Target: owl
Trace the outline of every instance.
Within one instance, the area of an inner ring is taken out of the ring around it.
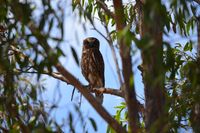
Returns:
[[[104,63],[102,55],[99,49],[100,45],[99,40],[93,37],[88,37],[90,38],[86,38],[83,42],[82,54],[81,61],[81,67],[82,73],[85,78],[89,83],[89,87],[92,88],[97,88],[104,87],[105,82],[104,75]],[[103,94],[95,93],[98,103],[99,101],[102,105],[103,101]]]

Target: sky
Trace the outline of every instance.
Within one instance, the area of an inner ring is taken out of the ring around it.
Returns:
[[[72,55],[70,47],[74,47],[76,51],[80,60],[81,58],[82,42],[85,38],[93,36],[100,40],[100,50],[103,56],[105,65],[105,87],[114,88],[118,89],[120,87],[115,67],[110,48],[108,44],[104,38],[95,31],[94,31],[89,23],[82,20],[74,13],[72,12],[71,7],[69,2],[67,2],[66,10],[65,25],[64,29],[65,33],[64,41],[61,46],[66,56],[61,58],[60,60],[67,70],[73,74],[77,78],[81,81],[80,82],[86,85],[88,84],[82,75],[80,67],[76,63]],[[59,123],[69,123],[69,113],[71,112],[73,116],[74,120],[75,129],[77,133],[82,132],[82,127],[80,122],[80,118],[81,118],[79,114],[76,110],[74,105],[78,105],[80,101],[80,93],[75,90],[74,96],[71,102],[71,97],[73,89],[73,86],[67,84],[62,82],[58,82],[58,81],[48,76],[43,76],[46,80],[44,84],[47,89],[43,94],[42,97],[47,104],[47,107],[54,103],[58,105],[58,109],[57,109],[51,113],[51,117],[55,118]],[[83,115],[84,119],[87,124],[85,129],[88,129],[89,133],[93,133],[94,131],[90,123],[89,122],[89,118],[93,118],[97,125],[98,129],[97,133],[101,133],[106,132],[107,127],[107,123],[103,120],[93,108],[87,101],[84,97],[82,97],[81,104],[79,108]],[[141,63],[140,53],[138,49],[136,53],[133,57],[133,68],[135,84],[136,92],[139,100],[144,103],[140,97],[144,98],[144,94],[141,74],[137,67]],[[115,114],[116,110],[114,107],[118,105],[124,101],[122,98],[106,94],[105,93],[103,105],[110,114],[113,115]],[[164,40],[183,43],[188,42],[188,38],[182,38],[170,31],[173,38],[164,36]],[[95,20],[96,28],[100,30],[105,35],[105,31],[101,24],[98,20]],[[69,128],[70,127],[66,126],[62,128],[65,132],[69,132]],[[119,59],[119,53],[116,48],[116,52],[118,57],[118,61],[121,67],[120,57]],[[191,37],[194,41],[196,40],[195,35]],[[86,31],[84,30],[83,25],[86,27]],[[54,34],[56,35],[56,31]]]
[[[70,72],[84,84],[86,85],[88,84],[82,75],[80,67],[76,63],[72,55],[70,47],[74,47],[78,55],[79,59],[81,59],[82,42],[85,38],[93,36],[100,40],[100,50],[103,56],[105,65],[105,87],[114,88],[118,89],[120,87],[113,59],[110,48],[108,44],[104,38],[95,31],[92,28],[89,22],[80,21],[79,17],[75,15],[72,11],[69,2],[67,5],[67,11],[65,21],[65,37],[64,41],[61,46],[63,50],[67,57],[62,57],[60,60],[67,70]],[[60,123],[64,122],[68,123],[69,112],[71,112],[75,121],[79,121],[80,115],[74,110],[74,104],[78,106],[80,99],[80,94],[76,89],[72,102],[71,97],[73,89],[73,86],[67,84],[62,82],[57,82],[59,81],[47,76],[43,76],[46,80],[44,83],[47,89],[42,96],[42,99],[47,103],[47,107],[54,103],[58,105],[58,109],[57,109],[51,113],[51,116],[56,119]],[[87,122],[86,128],[89,129],[89,133],[94,131],[88,119],[93,118],[97,125],[98,129],[97,133],[106,132],[107,127],[107,123],[103,120],[93,108],[87,101],[84,97],[82,97],[80,109]],[[139,51],[138,51],[133,59],[134,66],[133,70],[135,74],[136,91],[139,96],[143,97],[143,85],[142,85],[140,72],[138,71],[137,66],[141,63]],[[118,105],[122,102],[125,102],[122,98],[110,95],[104,94],[104,100],[103,105],[110,114],[113,115],[115,114],[116,110],[114,107]],[[74,122],[75,128],[77,133],[82,132],[82,128],[80,122]],[[105,33],[105,31],[101,24],[98,20],[95,20],[95,24],[97,28],[103,33]],[[69,127],[65,126],[67,127],[63,128],[65,132],[69,132]],[[86,32],[83,27],[83,23],[86,26]],[[120,54],[116,51],[118,58]],[[120,65],[121,65],[119,57],[118,59]]]

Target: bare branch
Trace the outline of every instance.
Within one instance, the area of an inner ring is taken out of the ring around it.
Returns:
[[[105,25],[104,26],[106,30],[106,32],[108,36],[107,38],[105,35],[103,35],[93,24],[93,29],[101,35],[108,43],[111,49],[112,54],[114,62],[115,62],[116,70],[117,70],[117,74],[119,81],[121,87],[123,84],[122,78],[120,72],[121,74],[120,70],[116,54],[113,44],[113,42],[109,33],[108,27]]]
[[[54,56],[51,54],[51,56],[47,55],[49,56],[47,57],[52,64],[54,64],[55,68],[57,69],[60,74],[62,74],[65,80],[79,90],[83,95],[94,108],[105,121],[116,131],[122,133],[126,133],[126,130],[110,115],[105,109],[96,99],[89,91],[89,90],[84,87],[75,77],[64,68],[58,60],[56,60],[55,56]],[[45,39],[41,39],[41,38],[45,38],[44,36],[32,22],[29,26],[29,27],[31,31],[39,41],[41,46],[42,46],[46,53],[54,53],[52,48],[49,45]],[[55,62],[56,61],[58,62]]]
[[[111,88],[105,88],[101,87],[103,88],[94,88],[91,90],[88,89],[91,92],[89,93],[100,93],[109,94],[117,96],[124,98],[124,94],[122,89],[121,88],[117,89]],[[70,84],[70,81],[69,81],[63,76],[59,73],[55,72],[51,72],[51,73],[47,71],[46,72],[44,71],[39,73],[42,74],[50,76],[54,78],[62,81],[68,84]],[[14,71],[16,74],[25,73],[37,74],[40,72],[34,71],[24,71],[17,69],[14,70]],[[138,101],[138,106],[141,113],[145,112],[144,111],[144,106],[140,103]],[[86,90],[87,88],[86,86],[85,88]],[[73,90],[74,92],[75,87]]]
[[[58,64],[55,64],[56,69],[61,73],[62,73],[64,77],[68,79],[72,85],[76,87],[83,95],[94,108],[100,115],[101,116],[103,117],[105,121],[107,121],[110,126],[116,131],[117,131],[124,133],[127,131],[108,113],[102,105],[98,103],[98,101],[93,97],[95,96],[91,95],[88,89],[84,89],[86,88],[72,75],[66,70],[65,69],[60,63],[56,63]]]
[[[98,34],[99,33],[108,43],[109,41],[106,36],[102,33],[93,25],[93,29],[91,30],[95,30]]]
[[[115,17],[113,16],[115,16],[113,12],[110,11],[105,3],[100,0],[96,0],[96,1],[99,5],[105,12],[106,14],[113,18]]]
[[[20,73],[28,73],[39,74],[37,73],[48,75],[55,78],[65,82],[69,84],[70,84],[70,80],[69,82],[64,76],[59,73],[55,72],[51,72],[51,73],[46,70],[43,70],[43,72],[31,71],[24,71],[17,69],[14,70],[14,72],[19,74]],[[109,94],[117,96],[124,97],[122,92],[121,89],[104,88],[103,88],[95,88],[93,89],[89,92],[96,93],[94,92],[101,93]],[[23,58],[27,57],[32,65],[35,66],[35,64],[32,59],[27,56],[18,49],[15,47],[11,45],[11,50],[19,54],[21,54],[19,55]]]
[[[109,88],[105,88],[101,87],[103,88],[94,88],[90,91],[93,92],[94,94],[94,92],[98,93],[102,93],[109,94],[122,97],[123,99],[124,97],[123,93],[121,89],[115,89]]]
[[[120,84],[121,87],[123,84],[123,83],[120,70],[117,58],[114,46],[113,47],[113,42],[111,37],[109,33],[108,27],[106,25],[105,27],[108,37],[108,42],[111,49],[113,58],[115,63],[116,68],[118,77]]]
[[[27,73],[38,74],[38,73],[50,76],[54,78],[62,81],[68,84],[70,84],[70,81],[68,80],[62,75],[60,73],[52,72],[51,73],[47,71],[40,72],[34,71],[24,71],[17,69],[16,69],[13,71],[17,74],[23,73]],[[121,89],[107,88],[101,87],[103,88],[94,88],[91,90],[88,89],[91,93],[100,93],[109,94],[121,97],[122,97],[123,99],[124,95]],[[87,89],[87,88],[86,86],[85,89]],[[73,90],[74,92],[74,89]]]
[[[48,75],[65,82],[68,84],[70,84],[77,88],[84,96],[93,106],[96,110],[108,123],[111,127],[117,131],[119,131],[123,133],[126,133],[126,130],[105,110],[102,105],[98,103],[98,101],[93,97],[95,96],[91,95],[89,90],[85,87],[72,75],[66,70],[65,69],[60,63],[57,63],[55,66],[59,72],[59,73],[54,72],[50,73],[50,72],[44,70],[42,73]],[[110,90],[109,90],[105,88],[100,90],[103,91],[105,93],[111,94],[112,93],[114,95],[122,96],[122,93],[121,95],[119,91],[118,93],[116,89],[114,92],[114,89]],[[18,49],[13,46],[11,46],[11,48],[13,51],[18,53],[23,58],[28,57],[24,54]],[[16,69],[15,72],[18,73],[23,73],[21,72],[28,73],[37,73],[39,72],[31,71],[33,72],[24,71]],[[45,46],[47,49],[47,51],[52,51],[52,49],[48,46],[47,42]],[[33,66],[35,65],[32,59],[28,58],[30,62]],[[97,89],[93,89],[95,90],[92,92],[98,91]],[[33,29],[31,30],[36,30],[37,29]],[[35,31],[31,31],[33,32]]]
[[[200,4],[200,0],[193,0],[197,3]]]

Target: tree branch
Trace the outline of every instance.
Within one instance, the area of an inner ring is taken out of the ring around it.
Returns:
[[[51,73],[47,71],[40,72],[34,71],[23,71],[18,69],[14,69],[15,74],[27,73],[34,74],[38,74],[38,73],[50,76],[54,78],[62,81],[66,83],[71,85],[69,80],[68,80],[63,76],[59,73],[57,72],[51,72]],[[84,87],[84,88],[89,90],[91,94],[92,93],[100,93],[109,94],[117,96],[124,98],[124,94],[121,88],[121,86],[119,89],[109,88],[103,88],[105,87],[99,88],[94,88],[91,90],[90,90],[86,87]],[[144,106],[140,103],[138,101],[138,106],[141,113],[145,112],[144,111]],[[24,56],[26,56],[25,54]]]
[[[66,70],[56,58],[53,53],[54,53],[52,48],[51,48],[47,42],[48,41],[42,38],[45,38],[43,34],[38,30],[36,26],[32,23],[29,27],[31,31],[35,36],[38,40],[48,56],[47,58],[49,59],[50,63],[54,64],[55,68],[57,69],[60,74],[62,74],[67,81],[67,83],[69,83],[79,90],[88,101],[94,108],[99,114],[114,130],[118,132],[125,133],[126,133],[126,130],[114,119],[96,99],[89,91],[89,90],[84,87],[73,75]],[[48,55],[48,53],[51,53],[51,55]]]
[[[124,98],[124,95],[121,89],[105,88],[94,88],[90,91],[94,93],[96,92],[97,93],[102,93],[109,94],[117,96]]]
[[[54,78],[62,81],[68,84],[72,85],[69,80],[67,80],[64,76],[57,72],[51,72],[51,73],[47,71],[40,72],[34,71],[24,71],[17,69],[16,69],[13,71],[17,74],[24,73],[39,74],[42,74],[50,76]],[[117,96],[124,98],[124,95],[122,90],[120,89],[122,88],[117,89],[111,88],[103,88],[105,87],[97,88],[92,88],[91,90],[86,87],[83,88],[87,89],[92,93],[100,93],[109,94]]]
[[[133,76],[132,65],[131,57],[130,52],[130,44],[126,44],[124,38],[126,39],[125,37],[121,37],[121,39],[118,38],[118,42],[120,47],[120,54],[122,62],[122,66],[123,76],[125,83],[125,85],[123,89],[125,95],[125,99],[128,109],[128,117],[129,127],[132,133],[137,133],[139,128],[138,126],[139,118],[138,111],[138,107],[134,85],[134,84],[130,85],[131,77]],[[114,7],[115,13],[115,17],[116,27],[119,33],[120,32],[126,27],[126,21],[124,13],[124,8],[122,4],[122,0],[113,0]]]
[[[200,0],[193,0],[197,3],[200,4]]]
[[[105,12],[106,14],[112,18],[114,18],[114,16],[115,16],[113,12],[110,11],[105,3],[100,0],[96,0],[96,1],[99,5]]]
[[[38,73],[50,76],[54,78],[62,81],[68,84],[73,85],[69,83],[71,82],[68,80],[63,76],[60,73],[56,72],[51,72],[51,73],[47,71],[45,72],[46,71],[41,72],[33,71],[24,71],[17,69],[14,70],[15,74],[25,73],[38,74]],[[103,88],[105,87],[98,88],[94,88],[91,90],[90,90],[86,87],[84,85],[84,89],[88,89],[90,92],[91,93],[100,93],[109,94],[117,96],[124,98],[124,94],[121,88],[121,86],[119,89],[109,88]],[[138,106],[141,113],[145,112],[144,111],[144,106],[140,103],[138,101]]]
[[[123,85],[122,76],[121,78],[120,70],[117,58],[115,50],[113,44],[112,40],[109,33],[108,27],[105,25],[104,26],[106,30],[106,32],[108,36],[107,38],[105,35],[104,35],[93,25],[94,30],[100,34],[108,43],[111,49],[112,54],[114,62],[115,62],[116,70],[117,70],[117,74],[120,85],[121,86]]]
[[[118,77],[120,84],[121,87],[123,84],[123,83],[120,70],[117,58],[114,46],[113,47],[113,42],[109,33],[108,27],[106,25],[105,27],[108,37],[108,42],[111,49],[113,58],[115,63],[116,68]]]
[[[100,116],[104,118],[104,120],[108,122],[108,124],[116,131],[118,131],[124,133],[126,132],[126,130],[106,111],[104,107],[100,104],[99,103],[93,95],[91,95],[88,89],[84,89],[86,88],[72,75],[66,70],[65,69],[60,63],[56,63],[58,64],[55,64],[56,69],[61,73],[62,73],[64,77],[70,81],[70,85],[71,84],[79,90],[88,101],[100,115]]]

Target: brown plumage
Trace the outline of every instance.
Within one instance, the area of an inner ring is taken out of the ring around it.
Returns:
[[[82,73],[85,78],[89,83],[89,87],[92,88],[97,88],[104,87],[105,82],[104,75],[104,63],[103,58],[99,50],[99,40],[93,37],[88,37],[90,38],[86,38],[83,42],[82,56],[81,61],[81,65]],[[97,99],[102,105],[103,99],[103,94],[95,93]]]

